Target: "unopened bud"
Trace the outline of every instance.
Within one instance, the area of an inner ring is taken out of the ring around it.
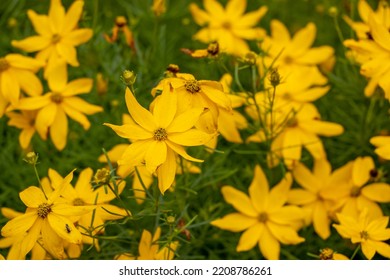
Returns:
[[[277,68],[274,68],[270,70],[269,79],[270,82],[273,87],[275,87],[280,84],[281,80],[281,77],[279,73]]]
[[[111,176],[110,172],[108,169],[104,168],[97,170],[94,176],[94,183],[97,185],[102,185],[107,184],[110,182]]]
[[[328,12],[331,17],[335,17],[337,16],[339,12],[337,8],[338,7],[333,6],[329,8]]]
[[[133,71],[128,70],[124,70],[121,77],[123,82],[128,86],[132,86],[135,82],[136,80],[136,76]]]
[[[29,164],[32,165],[36,165],[38,160],[38,154],[37,154],[34,152],[31,152],[27,153],[27,154],[23,160]]]

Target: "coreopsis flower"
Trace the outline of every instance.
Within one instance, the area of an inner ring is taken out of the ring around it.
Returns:
[[[325,249],[321,249],[320,252],[319,256],[320,260],[349,260],[349,258],[342,254],[338,253],[330,248],[323,248]]]
[[[36,58],[47,63],[45,70],[45,78],[56,66],[66,67],[66,63],[76,67],[80,65],[78,63],[76,47],[86,42],[92,37],[93,33],[92,29],[88,28],[78,28],[78,23],[83,11],[84,1],[78,0],[74,1],[66,13],[60,0],[51,0],[48,15],[40,15],[32,10],[28,10],[27,14],[32,23],[34,30],[39,34],[18,41],[14,40],[11,42],[13,46],[27,52],[38,52]]]
[[[73,171],[63,179],[52,183],[55,184],[54,191],[50,191],[50,188],[40,188],[33,186],[29,187],[20,193],[19,195],[24,204],[28,207],[25,213],[12,219],[2,228],[1,233],[4,237],[18,236],[25,234],[23,240],[20,245],[20,254],[24,256],[32,249],[41,235],[44,248],[55,258],[61,259],[65,258],[63,243],[64,239],[70,243],[81,244],[82,240],[82,236],[78,229],[74,225],[75,216],[79,216],[91,211],[96,207],[94,206],[77,206],[69,205],[61,196],[62,192],[71,181],[73,177]]]
[[[293,170],[293,174],[295,181],[303,188],[297,188],[291,189],[288,195],[288,203],[301,206],[308,214],[307,224],[313,223],[315,232],[323,239],[327,239],[330,235],[331,215],[333,211],[331,207],[333,202],[325,197],[322,192],[326,189],[337,185],[337,174],[332,174],[330,163],[325,159],[323,159],[314,161],[314,165],[312,173],[303,163],[297,163]]]
[[[152,8],[151,8],[156,17],[158,17],[165,13],[166,11],[166,1],[164,0],[153,0]]]
[[[45,63],[36,59],[17,54],[9,54],[3,57],[0,57],[0,117],[2,117],[8,104],[10,103],[16,106],[21,96],[21,90],[30,96],[37,96],[42,94],[43,88],[39,79],[35,74],[39,69],[43,67]]]
[[[357,217],[353,217],[339,213],[337,215],[340,224],[334,224],[333,226],[342,237],[350,239],[352,243],[360,243],[362,251],[366,258],[371,260],[374,256],[377,253],[387,258],[390,258],[390,245],[385,242],[385,241],[390,239],[390,228],[388,228],[389,218],[388,216],[383,216],[375,218],[376,219],[371,218],[367,215],[367,211],[363,210]]]
[[[299,108],[294,108],[293,104],[289,103],[282,99],[276,97],[274,101],[274,105],[271,111],[268,98],[263,92],[256,95],[258,104],[267,111],[272,112],[272,115],[268,113],[261,117],[266,125],[266,128],[270,130],[270,136],[273,140],[271,146],[271,151],[268,158],[269,166],[276,166],[282,158],[286,166],[291,169],[301,158],[302,148],[306,148],[315,159],[322,159],[326,156],[323,144],[319,136],[336,136],[342,134],[344,130],[342,126],[336,123],[321,120],[321,117],[316,107],[310,103],[301,104]],[[267,140],[265,132],[262,128],[256,133],[248,138],[247,141],[262,142]],[[246,109],[250,116],[256,120],[259,118],[254,111],[253,104]]]
[[[182,52],[191,56],[195,58],[214,58],[218,56],[220,52],[219,45],[219,43],[217,42],[211,42],[206,49],[202,49],[192,50],[184,48],[181,49]]]
[[[245,40],[255,40],[263,38],[265,36],[265,32],[262,28],[254,27],[257,24],[267,11],[267,7],[264,6],[255,11],[244,14],[246,9],[247,1],[245,0],[229,0],[225,9],[217,0],[204,0],[203,3],[205,11],[200,9],[197,4],[191,3],[190,6],[190,11],[196,23],[203,28],[194,35],[194,39],[207,43],[213,42],[215,41],[219,43],[221,51],[238,56],[242,55],[249,51],[249,47]]]
[[[375,153],[382,158],[386,160],[390,160],[390,136],[375,136],[370,139],[370,143],[375,146],[376,146]]]
[[[357,57],[358,64],[361,64],[360,71],[361,74],[369,79],[368,83],[365,88],[364,91],[365,96],[372,96],[378,86],[384,91],[384,97],[390,100],[390,83],[389,85],[390,69],[387,64],[390,60],[390,48],[388,43],[390,40],[390,34],[386,27],[378,23],[371,14],[368,18],[368,22],[371,32],[372,40],[364,39],[357,41],[350,39],[344,41],[344,45],[352,50]]]
[[[260,46],[267,54],[264,58],[264,62],[267,67],[273,67],[278,68],[282,76],[286,76],[295,71],[300,71],[300,68],[304,68],[309,67],[311,71],[315,72],[319,71],[317,66],[329,60],[334,54],[334,49],[329,46],[312,47],[316,36],[316,27],[314,23],[309,23],[303,28],[296,32],[292,38],[288,30],[284,24],[277,20],[271,20],[271,35],[266,37]]]
[[[112,30],[112,35],[110,36],[106,34],[104,34],[104,38],[105,38],[107,42],[112,43],[116,42],[118,39],[118,35],[120,32],[124,34],[126,43],[130,48],[134,49],[134,41],[133,34],[128,26],[127,21],[127,19],[123,16],[117,16],[115,19],[115,24]]]
[[[42,96],[23,98],[16,107],[16,109],[23,110],[39,110],[36,117],[35,123],[35,127],[41,138],[47,140],[48,130],[51,138],[57,150],[63,150],[67,143],[68,125],[67,115],[82,125],[85,130],[89,129],[90,123],[84,114],[90,115],[103,111],[102,107],[90,104],[76,95],[88,93],[92,90],[93,80],[88,78],[82,78],[74,80],[68,83],[66,76],[54,73],[48,77],[48,82],[50,91]]]
[[[63,191],[62,196],[70,205],[79,206],[94,206],[96,207],[93,212],[86,213],[78,218],[77,224],[80,231],[83,235],[82,239],[85,244],[93,244],[98,248],[98,244],[94,237],[96,235],[104,233],[104,223],[107,221],[120,219],[129,215],[128,211],[110,203],[110,201],[116,198],[116,196],[111,190],[107,190],[103,185],[94,189],[92,185],[93,171],[91,168],[87,168],[82,170],[74,187],[68,184]],[[60,181],[62,178],[56,171],[49,169],[49,177],[52,182]],[[118,195],[122,192],[126,184],[125,180],[118,183]]]
[[[160,246],[161,242],[160,237],[161,233],[161,229],[162,228],[158,227],[155,232],[153,236],[149,231],[143,230],[140,242],[139,243],[139,255],[136,257],[129,253],[125,253],[120,255],[115,258],[121,260],[135,260],[133,259],[142,260],[171,260],[175,257],[175,252],[179,244],[178,241],[174,241],[165,245],[166,246]]]
[[[346,15],[343,17],[344,19],[356,33],[359,39],[368,39],[372,38],[370,27],[368,22],[370,16],[373,16],[376,21],[383,26],[388,30],[390,29],[390,21],[387,19],[390,15],[390,6],[386,0],[380,0],[378,3],[377,9],[375,12],[368,3],[364,0],[359,0],[357,7],[362,22],[356,22],[351,19]]]
[[[21,233],[21,234],[13,236],[1,238],[0,241],[0,248],[5,249],[5,248],[9,248],[8,254],[7,255],[7,259],[10,260],[21,260],[25,259],[25,254],[21,254],[20,246],[23,240],[26,233]],[[10,208],[2,207],[1,209],[1,213],[4,217],[8,219],[12,219],[22,215],[24,214],[22,213],[14,210]]]
[[[32,138],[36,131],[35,125],[35,121],[37,113],[37,111],[36,110],[32,111],[28,110],[23,110],[19,113],[15,112],[8,112],[7,115],[9,118],[8,124],[9,126],[13,126],[18,128],[22,130],[21,131],[19,135],[19,141],[20,145],[24,150],[28,149],[29,146]]]
[[[390,185],[386,183],[373,181],[373,176],[377,173],[373,159],[370,157],[358,157],[358,158],[348,163],[344,166],[340,168],[340,180],[338,184],[332,188],[325,189],[323,193],[326,198],[336,201],[336,205],[335,208],[341,208],[341,213],[353,217],[357,217],[360,212],[366,209],[368,217],[376,218],[384,215],[378,203],[390,203]]]
[[[104,123],[111,128],[121,137],[133,140],[118,162],[119,165],[138,166],[144,164],[149,172],[157,174],[160,191],[163,193],[171,186],[174,180],[176,172],[176,153],[189,161],[200,162],[204,161],[188,155],[183,146],[198,146],[206,143],[214,136],[194,128],[193,127],[205,109],[201,107],[192,108],[180,114],[177,114],[177,103],[178,95],[171,86],[167,83],[163,90],[162,94],[157,98],[152,112],[148,111],[139,104],[129,88],[126,89],[126,102],[130,115],[136,124],[125,124],[120,126]]]
[[[245,231],[241,236],[236,249],[238,252],[250,250],[257,244],[264,257],[268,259],[279,259],[280,251],[280,243],[285,244],[297,244],[303,242],[304,238],[298,236],[295,228],[297,224],[301,222],[303,218],[303,212],[299,207],[295,206],[285,205],[287,201],[288,193],[292,183],[292,175],[289,173],[275,186],[270,189],[265,175],[258,165],[255,168],[253,180],[249,188],[249,196],[231,186],[224,186],[221,191],[225,200],[235,208],[238,212],[229,214],[219,219],[212,221],[211,224],[225,230],[236,232]]]

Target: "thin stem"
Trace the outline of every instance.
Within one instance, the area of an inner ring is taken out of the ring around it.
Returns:
[[[352,255],[350,259],[353,260],[360,249],[361,247],[360,243],[356,248]]]
[[[36,167],[36,164],[34,164],[33,167],[35,175],[38,181],[40,187],[46,199],[47,199],[47,196],[43,187],[41,183],[40,177],[39,176],[38,171]]]

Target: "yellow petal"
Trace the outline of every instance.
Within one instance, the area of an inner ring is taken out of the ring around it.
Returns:
[[[209,134],[197,129],[190,129],[190,130],[183,132],[173,133],[169,133],[168,136],[168,140],[176,144],[184,146],[197,146],[202,145],[206,143],[211,140],[211,139],[214,135],[213,134]]]
[[[187,154],[187,153],[183,147],[172,142],[168,140],[169,141],[165,141],[165,142],[168,146],[170,148],[175,152],[184,158],[184,159],[195,162],[203,162],[203,160],[197,159]]]
[[[62,94],[67,97],[85,93],[89,93],[92,89],[93,85],[93,79],[87,78],[79,78],[81,79],[76,79],[71,81],[67,84],[66,85],[64,90]]]
[[[298,130],[294,128],[292,129],[287,129],[284,134],[283,137],[283,143],[282,154],[286,164],[291,165],[289,164],[295,161],[299,161],[301,157],[302,143],[301,136]]]
[[[83,114],[77,110],[67,104],[70,103],[65,100],[67,99],[65,99],[62,104],[62,107],[66,115],[80,124],[86,130],[88,130],[90,127],[90,123],[87,117]]]
[[[72,30],[76,28],[77,28],[77,24],[82,14],[84,3],[84,1],[74,1],[67,11],[64,19],[65,25],[64,23],[61,34],[66,34],[70,32]]]
[[[384,242],[382,242],[370,241],[370,245],[373,244],[373,246],[378,253],[388,259],[390,258],[390,245]]]
[[[305,120],[307,121],[301,123],[300,126],[306,130],[319,135],[328,136],[336,136],[342,134],[344,130],[342,126],[338,124],[330,122],[315,120]]]
[[[364,196],[371,200],[382,203],[389,203],[390,201],[390,185],[385,183],[374,183],[363,187],[361,191]]]
[[[23,234],[29,230],[33,225],[38,218],[37,212],[35,211],[31,211],[31,212],[21,215],[9,221],[2,227],[1,231],[1,235],[5,237],[14,236],[18,235]]]
[[[146,151],[145,158],[145,163],[146,167],[150,173],[154,173],[156,170],[156,168],[166,161],[167,157],[167,146],[165,142],[163,141],[153,141],[149,146],[148,150]]]
[[[25,257],[27,253],[31,251],[33,247],[37,244],[37,241],[41,233],[42,227],[44,220],[39,218],[38,218],[32,226],[28,232],[23,238],[23,240],[20,246],[20,254],[21,254]]]
[[[280,244],[278,240],[274,237],[267,227],[266,226],[261,237],[259,241],[259,247],[261,252],[266,259],[271,260],[275,260],[279,259],[280,253]]]
[[[371,246],[372,245],[368,242],[362,242],[361,244],[361,248],[363,253],[368,260],[371,260],[374,256],[376,252],[375,248]]]
[[[72,47],[78,46],[85,43],[90,40],[93,35],[93,33],[92,29],[86,28],[81,28],[83,29],[79,29],[71,31],[71,32],[64,36],[63,40],[61,41],[64,43],[68,46],[74,46]]]
[[[302,64],[317,65],[322,63],[326,61],[331,58],[334,54],[334,50],[332,47],[328,46],[322,46],[320,47],[312,48],[308,50],[301,56],[296,58],[296,63]]]
[[[59,236],[49,223],[47,218],[44,221],[43,219],[41,233],[43,244],[45,244],[45,249],[48,253],[50,255],[55,259],[63,260],[66,256],[64,250],[64,242],[63,238]]]
[[[389,221],[389,216],[384,216],[379,218],[372,221],[367,225],[366,230],[369,233],[370,239],[377,241],[385,241],[389,239],[390,239],[390,230],[387,226]]]
[[[162,194],[171,187],[174,181],[176,173],[176,157],[174,152],[169,148],[167,150],[166,161],[161,165],[157,168],[158,186]]]
[[[16,40],[12,40],[11,42],[12,46],[20,49],[27,52],[34,52],[42,50],[48,47],[51,43],[51,39],[50,37],[36,36],[32,36],[25,39],[17,41]]]
[[[65,113],[62,107],[58,106],[56,115],[55,116],[54,120],[50,127],[50,136],[56,148],[60,151],[64,149],[66,145],[67,141],[68,127],[68,121]]]
[[[189,6],[190,11],[194,20],[197,24],[202,26],[208,22],[210,21],[210,15],[204,11],[199,8],[196,4],[192,3]]]
[[[170,125],[176,113],[177,105],[177,96],[170,84],[166,83],[164,87],[161,96],[157,97],[155,105],[153,111],[153,115],[156,123],[159,127],[166,128]]]
[[[57,113],[57,108],[58,106],[54,103],[50,103],[38,112],[35,123],[36,128],[42,139],[46,139],[48,127],[49,127],[54,123],[55,117]]]
[[[259,240],[263,233],[265,227],[264,223],[260,223],[258,222],[252,226],[247,229],[241,236],[238,244],[236,250],[238,251],[236,252],[247,251],[253,248],[259,241]]]
[[[9,69],[1,72],[0,77],[0,86],[1,86],[0,90],[7,101],[11,102],[11,104],[15,105],[18,103],[20,96],[20,87],[18,81],[17,83],[16,73],[13,72],[15,71],[10,71],[13,69]]]
[[[231,110],[231,102],[227,95],[223,90],[222,84],[218,82],[214,81],[200,81],[201,89],[210,100],[219,106],[228,110]]]
[[[315,193],[319,191],[321,187],[322,183],[313,175],[307,167],[302,164],[302,163],[298,162],[295,166],[293,170],[294,179],[295,179],[298,184],[307,190],[313,193]]]
[[[249,217],[240,213],[232,213],[220,218],[215,220],[210,223],[212,225],[221,228],[221,229],[230,231],[235,232],[239,232],[247,229],[251,227],[258,222],[257,218]]]
[[[294,244],[292,245],[298,244],[305,241],[305,239],[299,236],[297,233],[291,226],[279,225],[272,222],[267,222],[266,224],[268,228],[274,237],[283,244]]]
[[[354,161],[353,166],[352,173],[352,177],[354,185],[360,187],[367,183],[370,178],[370,171],[376,168],[372,158],[370,157],[359,157]]]
[[[34,208],[38,208],[39,205],[46,202],[47,200],[41,189],[37,187],[29,187],[28,188],[19,193],[19,196],[22,201],[27,207]]]
[[[289,190],[292,184],[292,177],[291,173],[286,173],[284,178],[276,185],[271,189],[269,194],[268,201],[268,210],[271,211],[278,208],[283,206],[287,201],[288,195]]]
[[[258,213],[254,207],[253,207],[249,197],[244,193],[230,186],[224,186],[221,191],[226,202],[232,205],[235,209],[244,214],[250,217],[257,217]]]
[[[29,10],[28,9],[27,14],[32,24],[35,31],[40,35],[48,37],[51,37],[52,33],[51,29],[50,29],[48,16],[44,15],[38,15],[35,11],[31,10]]]
[[[112,149],[107,152],[107,154],[109,158],[112,163],[116,163],[121,157],[124,152],[129,145],[130,144],[119,144],[115,146]],[[105,155],[103,154],[98,158],[99,162],[107,162],[107,159]]]
[[[373,15],[369,16],[369,25],[371,29],[371,32],[372,36],[376,43],[377,43],[383,48],[388,51],[390,51],[390,37],[388,31],[385,26],[383,26],[377,23],[373,16],[371,16]]]
[[[41,68],[45,65],[45,63],[39,60],[29,57],[18,54],[9,54],[5,56],[5,58],[9,64],[13,67],[31,71],[35,73]]]
[[[173,120],[167,128],[166,130],[170,133],[187,131],[188,130],[194,126],[199,119],[200,115],[204,112],[204,108],[192,108],[187,110],[173,119]]]
[[[294,206],[288,205],[290,206],[285,206],[276,210],[269,214],[269,220],[280,225],[292,225],[298,222],[304,218],[304,214],[301,208]]]
[[[108,204],[100,204],[102,205],[98,206],[99,211],[97,211],[98,215],[104,220],[115,220],[123,218],[127,216],[128,216],[128,214],[126,210],[117,206]]]
[[[77,53],[75,47],[69,44],[67,44],[63,42],[60,42],[56,44],[56,49],[59,55],[65,59],[67,61],[66,62],[75,67],[79,66],[79,63],[77,59]]]
[[[318,136],[310,132],[302,131],[301,132],[302,143],[304,146],[315,159],[315,160],[324,159],[326,156],[325,150],[321,140]]]
[[[144,128],[151,132],[156,130],[158,128],[155,122],[153,115],[139,104],[132,93],[129,88],[126,88],[126,96],[125,94],[127,108],[134,121]]]
[[[313,212],[313,225],[316,232],[322,239],[326,240],[330,235],[331,234],[330,229],[330,220],[328,216],[327,210],[323,202],[319,201],[315,205]]]
[[[263,6],[258,9],[258,10],[244,14],[242,17],[235,22],[235,26],[242,28],[245,27],[251,27],[257,24],[259,20],[263,17],[268,10],[269,9],[265,6]]]
[[[53,33],[55,33],[59,34],[62,30],[64,22],[65,14],[65,10],[61,3],[61,0],[51,0],[51,2],[49,10],[49,15],[48,13],[50,26],[51,28]]]
[[[311,47],[315,39],[316,33],[316,25],[310,22],[303,28],[297,31],[292,39],[291,44],[291,48],[289,51],[292,53],[294,53],[294,57],[298,57],[300,55],[305,54],[307,50]]]
[[[21,88],[24,92],[30,96],[37,96],[42,94],[43,90],[43,88],[41,82],[39,78],[29,71],[25,70],[18,70],[16,71],[17,75],[16,76],[19,84]]]
[[[141,165],[144,160],[145,156],[145,154],[149,146],[154,140],[139,140],[141,141],[136,141],[127,147],[121,158],[118,162],[119,165],[127,165],[132,166]]]
[[[317,195],[314,193],[310,192],[306,190],[300,189],[292,189],[288,194],[288,202],[292,204],[299,205],[304,205],[309,204],[317,200]]]
[[[215,0],[205,0],[203,3],[206,10],[210,15],[212,17],[215,19],[222,18],[225,13],[223,6],[217,1]]]
[[[291,39],[290,34],[288,30],[284,24],[278,20],[272,20],[271,23],[271,29],[272,41],[276,42],[274,43],[281,46],[282,47],[287,46],[289,43]]]
[[[246,1],[238,0],[229,0],[226,6],[226,13],[233,19],[239,19],[241,15],[243,15],[245,12],[247,4]]]
[[[268,181],[263,171],[259,165],[256,165],[254,171],[254,176],[248,191],[249,191],[250,197],[252,204],[256,210],[260,213],[266,209],[268,204],[268,196],[269,186]]]
[[[125,124],[120,126],[119,126],[106,123],[103,124],[109,127],[117,133],[120,137],[129,139],[140,140],[152,139],[153,137],[153,133],[144,129],[144,128],[138,125],[129,124]]]

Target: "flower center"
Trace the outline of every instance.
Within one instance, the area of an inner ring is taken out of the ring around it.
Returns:
[[[63,101],[63,98],[61,94],[59,93],[53,92],[51,96],[51,100],[55,103],[59,104],[60,103]]]
[[[165,129],[163,128],[158,128],[158,129],[154,131],[154,137],[153,135],[154,140],[161,141],[167,140],[167,137],[168,135]]]
[[[297,121],[296,117],[293,117],[289,119],[286,124],[287,127],[296,127],[298,125],[298,121]]]
[[[264,212],[263,212],[259,214],[258,219],[259,222],[264,223],[268,220],[268,214]]]
[[[50,212],[52,212],[51,206],[53,206],[46,203],[43,203],[38,206],[38,210],[37,213],[40,218],[45,219]]]
[[[293,62],[293,58],[289,56],[286,56],[284,59],[285,64],[292,64]]]
[[[360,232],[360,237],[365,240],[366,240],[370,237],[369,236],[367,231],[364,231]]]
[[[194,79],[195,80],[189,80],[185,82],[185,85],[184,85],[187,91],[193,94],[199,92],[201,88],[200,89],[199,83],[198,81]]]
[[[231,29],[232,27],[232,26],[231,22],[227,21],[226,21],[222,23],[222,27],[225,29]]]
[[[52,39],[51,37],[51,42],[54,44],[58,43],[61,39],[61,36],[58,34],[53,34]]]
[[[361,189],[358,187],[353,187],[351,190],[350,195],[353,197],[358,197],[360,195]]]
[[[208,45],[207,51],[210,55],[214,56],[218,55],[219,51],[219,46],[218,42],[213,42]]]
[[[333,255],[334,251],[332,249],[328,248],[323,248],[325,249],[320,250],[320,254],[319,256],[321,260],[331,260],[333,259]]]
[[[0,58],[0,72],[2,72],[8,69],[10,65],[9,65],[8,61],[4,58]]]
[[[73,200],[73,205],[76,206],[81,206],[85,205],[84,201],[80,198],[77,198]]]

